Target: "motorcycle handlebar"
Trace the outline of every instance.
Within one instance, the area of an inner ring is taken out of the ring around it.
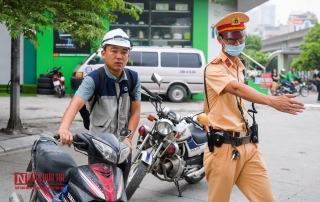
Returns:
[[[53,72],[58,71],[64,66],[60,66],[58,67],[54,67],[51,69],[47,71],[50,73],[55,73]]]
[[[146,88],[147,87],[141,86],[141,88],[147,92],[147,93],[153,97],[155,97],[157,96]]]
[[[157,95],[153,93],[145,87],[141,85],[141,88],[147,92],[151,97],[152,102],[153,101],[160,102],[162,101],[162,98]]]
[[[82,140],[80,139],[75,135],[73,135],[73,142],[71,142],[75,145],[82,146],[82,147],[86,147],[88,145],[84,142],[79,142]],[[55,134],[54,137],[54,139],[59,140],[60,140],[60,135],[59,134]]]
[[[191,123],[201,128],[205,127],[200,124],[194,121],[192,118],[188,117],[184,117],[183,119],[188,123]]]

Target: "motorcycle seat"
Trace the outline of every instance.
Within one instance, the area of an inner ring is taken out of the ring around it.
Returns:
[[[67,153],[63,151],[60,147],[53,142],[51,141],[46,141],[42,142],[37,145],[36,150],[35,158],[36,164],[35,162],[37,172],[42,173],[54,174],[63,173],[65,178],[70,170],[73,168],[78,167],[76,163],[72,157]]]
[[[207,139],[205,130],[202,130],[198,128],[191,124],[188,127],[193,137],[194,141],[198,144],[202,144],[208,141],[207,140]]]

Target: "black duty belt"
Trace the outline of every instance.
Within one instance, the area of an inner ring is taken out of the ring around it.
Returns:
[[[237,146],[245,144],[250,143],[251,139],[251,134],[247,134],[246,132],[237,132],[229,131],[217,130],[213,129],[213,132],[224,136],[224,143],[229,144],[231,144]]]

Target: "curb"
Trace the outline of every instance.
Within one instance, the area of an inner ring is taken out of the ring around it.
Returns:
[[[306,107],[315,108],[320,108],[320,104],[305,104]]]
[[[42,136],[49,137],[53,137],[53,134],[49,132],[45,131],[42,131],[39,135],[34,135],[16,138],[0,141],[0,154],[4,154],[4,153],[13,151],[15,150],[24,149],[32,146],[35,140],[36,140]]]

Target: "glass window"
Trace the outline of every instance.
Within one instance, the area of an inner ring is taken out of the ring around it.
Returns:
[[[91,59],[92,61],[93,59],[96,63],[94,64],[104,64],[104,58],[102,58],[100,54],[98,54]]]
[[[158,65],[158,53],[154,52],[142,52],[142,66],[144,66],[157,67]]]
[[[128,60],[127,66],[139,66],[143,65],[141,63],[141,52],[138,52],[130,51],[129,55],[130,54],[129,62]]]
[[[114,11],[117,16],[116,22],[110,24],[110,29],[122,28],[130,38],[134,46],[154,46],[171,47],[192,48],[192,43],[193,1],[191,0],[177,0],[173,1],[163,0],[127,0],[130,2],[141,8],[142,12],[139,16],[139,21],[127,14],[123,14],[118,11]]]
[[[161,66],[164,67],[179,67],[178,64],[178,53],[161,53]]]
[[[198,68],[202,66],[199,54],[191,53],[161,53],[161,66],[164,67],[175,67],[194,68]]]
[[[202,66],[199,54],[189,53],[180,53],[179,56],[179,67],[183,67],[198,68]]]
[[[155,52],[143,52],[131,51],[130,54],[130,58],[127,64],[127,66],[140,66],[157,67],[158,65],[158,54]]]

